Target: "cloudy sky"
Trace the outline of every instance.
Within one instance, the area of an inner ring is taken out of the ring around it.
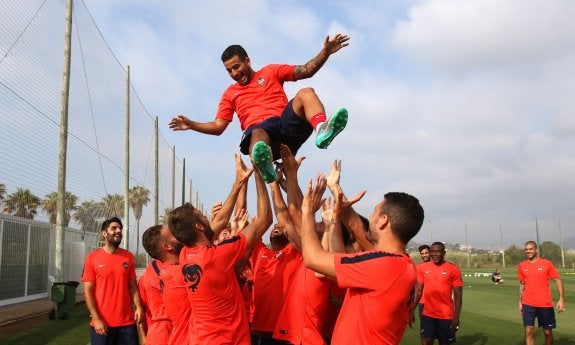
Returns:
[[[316,149],[311,139],[301,148],[299,155],[307,156],[299,176],[302,183],[327,170],[334,159],[343,160],[342,185],[348,196],[366,188],[367,194],[357,205],[358,212],[369,215],[387,191],[405,191],[418,197],[425,208],[426,220],[416,242],[446,241],[472,244],[494,249],[535,239],[536,217],[542,240],[559,242],[560,228],[564,238],[575,237],[575,50],[575,1],[563,0],[293,1],[252,0],[239,2],[222,1],[84,0],[106,40],[122,64],[131,66],[132,83],[149,112],[158,116],[166,140],[177,147],[179,158],[186,158],[190,175],[207,205],[225,198],[233,180],[234,168],[233,156],[242,134],[236,119],[219,138],[191,132],[170,132],[166,124],[175,114],[184,114],[198,121],[212,121],[222,92],[231,82],[218,56],[230,44],[244,45],[256,70],[269,63],[304,64],[318,53],[326,36],[341,32],[351,35],[350,46],[333,55],[314,78],[285,85],[289,98],[301,87],[313,86],[330,113],[345,106],[350,114],[348,126],[327,151]]]

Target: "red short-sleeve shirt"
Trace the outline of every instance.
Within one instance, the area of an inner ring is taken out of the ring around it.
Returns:
[[[234,111],[238,117],[243,131],[253,125],[258,124],[271,117],[280,116],[284,109],[288,105],[288,100],[283,87],[284,81],[294,81],[294,65],[287,65],[273,64],[267,66],[256,72],[249,84],[243,86],[236,83],[228,87],[224,92],[221,99],[216,117],[232,122]]]
[[[416,282],[416,267],[407,253],[392,253],[376,251],[369,251],[356,254],[335,254],[336,279],[340,287],[348,289],[333,333],[332,344],[398,344],[402,337],[410,318],[410,310],[411,292]]]
[[[253,272],[253,298],[252,331],[273,332],[285,299],[294,277],[297,269],[302,263],[301,253],[290,244],[287,244],[283,249],[275,251],[268,248],[260,240],[255,246],[252,252]]]
[[[451,320],[454,316],[454,304],[452,296],[452,288],[463,286],[460,269],[455,265],[445,260],[440,266],[431,261],[429,262],[420,264],[421,267],[418,270],[418,282],[424,284],[423,291],[423,296],[425,299],[425,306],[423,311],[423,315],[433,318]]]
[[[553,303],[549,286],[549,279],[558,279],[560,276],[553,264],[548,260],[539,257],[536,262],[531,262],[528,260],[521,262],[518,266],[518,280],[524,283],[524,291],[523,291],[521,303],[535,307],[553,307]]]
[[[247,317],[242,296],[234,269],[234,264],[238,259],[247,257],[247,238],[241,233],[212,246],[184,247],[181,252],[179,261],[187,288],[188,298],[192,315],[192,328],[196,334],[198,344],[250,344],[250,336]]]
[[[102,247],[93,251],[86,256],[81,280],[84,282],[90,282],[94,284],[94,298],[95,306],[101,318],[107,326],[112,327],[126,326],[135,323],[132,305],[132,300],[129,288],[129,282],[136,281],[136,277],[133,254],[121,248],[116,249],[112,254],[106,252]],[[93,327],[93,321],[89,324]]]

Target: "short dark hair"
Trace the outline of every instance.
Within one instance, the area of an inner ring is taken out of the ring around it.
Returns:
[[[195,229],[196,225],[199,221],[196,215],[194,206],[189,202],[173,210],[167,214],[167,220],[168,228],[175,238],[186,246],[193,246],[197,240],[197,235]]]
[[[524,246],[528,246],[526,245],[530,244],[534,245],[535,248],[538,248],[538,246],[536,242],[531,240],[529,241],[527,241]]]
[[[424,211],[417,198],[406,193],[398,192],[390,192],[384,195],[384,201],[379,214],[386,214],[390,222],[392,231],[397,238],[402,242],[406,244],[418,233],[423,223],[424,217]]]
[[[225,62],[237,55],[242,61],[246,59],[248,57],[247,53],[243,47],[239,45],[231,45],[225,49],[221,56],[222,63],[223,62]]]
[[[149,228],[143,233],[142,238],[142,244],[147,253],[154,259],[160,259],[160,248],[162,236],[161,235],[161,229],[164,227],[161,225],[154,225]]]
[[[442,242],[437,241],[431,244],[433,245],[431,245],[432,247],[435,246],[441,246],[443,251],[445,251],[445,244]]]
[[[418,250],[420,253],[425,249],[430,250],[430,246],[426,244],[422,245],[421,244],[418,248]]]
[[[113,217],[111,218],[106,220],[102,223],[100,232],[105,231],[106,231],[110,224],[114,222],[118,223],[120,225],[120,229],[123,229],[123,225],[121,221],[118,217]]]

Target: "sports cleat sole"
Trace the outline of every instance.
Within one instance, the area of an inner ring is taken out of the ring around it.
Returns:
[[[348,117],[348,111],[344,108],[339,108],[328,120],[325,129],[318,133],[316,140],[316,146],[321,149],[326,149],[330,145],[333,140],[345,127],[347,123]]]
[[[277,177],[274,167],[272,163],[272,153],[270,148],[264,141],[259,141],[253,146],[252,153],[252,160],[254,164],[257,168],[262,178],[266,183],[270,183],[276,181]]]

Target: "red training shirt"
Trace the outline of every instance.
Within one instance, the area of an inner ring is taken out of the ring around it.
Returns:
[[[269,249],[262,241],[258,241],[252,252],[253,274],[253,306],[252,323],[251,327],[252,331],[269,332],[273,332],[284,302],[296,272],[302,261],[301,254],[293,245],[287,244],[283,249],[276,251]]]
[[[244,303],[234,269],[234,264],[238,259],[245,258],[247,254],[247,240],[244,234],[240,234],[226,239],[217,245],[211,246],[184,247],[181,252],[179,261],[187,288],[187,293],[192,315],[192,325],[197,337],[197,343],[202,345],[219,344],[250,344],[250,333]]]
[[[452,296],[452,289],[455,287],[461,287],[463,286],[460,268],[446,260],[442,264],[438,265],[431,261],[429,262],[420,264],[421,268],[418,269],[418,282],[424,284],[423,291],[423,296],[425,299],[425,306],[423,310],[423,315],[433,318],[451,320],[454,316],[454,304]]]
[[[553,264],[548,260],[539,257],[536,262],[531,262],[528,260],[521,262],[518,266],[518,280],[524,283],[524,290],[522,296],[521,303],[535,307],[553,307],[553,303],[549,286],[549,279],[558,279],[560,276]]]
[[[295,81],[294,74],[294,65],[273,64],[267,66],[256,72],[250,83],[244,86],[237,84],[230,85],[224,92],[221,99],[216,117],[232,122],[234,112],[237,114],[242,130],[254,125],[262,122],[268,118],[281,115],[288,103],[287,97],[283,88],[284,81]]]
[[[132,305],[132,300],[129,288],[129,282],[136,281],[136,277],[133,254],[121,248],[116,249],[114,253],[110,254],[106,252],[102,247],[93,251],[86,256],[81,280],[84,282],[90,282],[94,284],[94,303],[98,313],[103,322],[109,327],[116,327],[129,325],[135,323]],[[91,320],[90,326],[94,326]]]
[[[392,253],[377,251],[369,251],[355,254],[335,254],[335,265],[337,282],[341,288],[348,288],[334,331],[331,344],[335,345],[386,344],[399,344],[410,318],[410,308],[411,294],[416,282],[416,267],[407,253]]]
[[[172,323],[172,331],[167,343],[168,345],[191,344],[195,344],[195,334],[191,328],[191,308],[188,301],[188,290],[182,274],[181,266],[176,263],[171,265],[166,265],[161,271],[160,277],[164,283],[163,296],[166,311]]]

